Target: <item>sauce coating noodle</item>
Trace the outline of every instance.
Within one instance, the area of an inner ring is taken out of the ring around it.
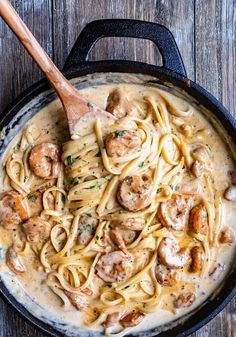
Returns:
[[[212,152],[211,144],[218,136],[204,119],[200,120],[190,104],[181,101],[165,91],[151,87],[139,96],[142,86],[122,84],[83,90],[86,97],[91,97],[95,90],[108,99],[109,111],[121,117],[112,125],[102,127],[99,118],[95,120],[92,132],[69,141],[67,131],[64,137],[50,137],[50,132],[38,133],[35,124],[30,123],[23,131],[14,147],[10,147],[5,158],[6,172],[4,176],[3,191],[11,191],[6,202],[6,192],[1,195],[1,233],[7,240],[7,261],[10,269],[25,281],[30,273],[30,268],[43,273],[43,282],[61,302],[65,309],[71,307],[82,312],[82,324],[89,328],[102,328],[107,335],[122,335],[146,319],[151,313],[166,310],[174,314],[185,308],[190,309],[200,296],[200,286],[206,279],[210,281],[215,269],[221,269],[219,255],[222,249],[231,249],[234,242],[233,233],[222,234],[222,228],[232,225],[227,221],[223,221],[225,203],[232,203],[232,214],[236,215],[235,202],[224,200],[224,191],[230,182],[227,172],[235,169],[235,165],[228,155],[226,147],[220,143],[227,161],[221,178],[215,177],[220,156]],[[199,133],[208,130],[208,139],[199,140]]]

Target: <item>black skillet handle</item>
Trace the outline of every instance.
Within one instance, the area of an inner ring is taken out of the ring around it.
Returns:
[[[172,34],[165,26],[159,24],[137,20],[121,19],[107,19],[105,20],[99,20],[93,21],[86,25],[77,39],[65,63],[63,70],[66,71],[71,68],[76,67],[79,63],[83,63],[87,61],[88,55],[91,49],[98,40],[104,37],[128,37],[146,39],[153,41],[158,48],[163,58],[163,67],[187,77],[186,72],[178,47]]]

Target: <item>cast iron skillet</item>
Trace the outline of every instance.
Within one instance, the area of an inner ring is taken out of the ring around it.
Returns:
[[[186,73],[181,56],[173,36],[169,30],[163,26],[158,24],[136,20],[116,19],[110,19],[90,22],[83,30],[74,45],[64,65],[63,72],[68,78],[73,78],[97,72],[104,72],[139,73],[151,75],[156,77],[156,82],[161,84],[165,82],[171,83],[175,86],[183,89],[199,103],[212,112],[221,123],[228,134],[236,145],[236,122],[230,114],[217,99],[200,86],[188,79]],[[147,39],[151,40],[158,47],[163,59],[163,66],[161,67],[138,62],[119,60],[99,61],[93,62],[87,61],[89,52],[97,40],[104,37],[129,37]],[[209,298],[194,314],[183,323],[179,323],[175,326],[166,331],[159,333],[157,337],[163,337],[186,336],[194,332],[208,322],[221,311],[236,294],[236,271],[234,266],[227,276],[221,289],[213,299]],[[32,86],[17,99],[12,104],[0,117],[0,129],[5,128],[7,134],[9,130],[8,125],[16,113],[30,101],[39,94],[50,87],[45,79]],[[0,293],[5,301],[9,303],[26,321],[49,336],[63,336],[63,334],[55,330],[51,326],[36,318],[25,309],[8,291],[2,282],[0,282]],[[155,329],[151,329],[150,335],[155,335]]]

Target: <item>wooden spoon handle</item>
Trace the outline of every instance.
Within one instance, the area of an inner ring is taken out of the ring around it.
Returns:
[[[56,91],[61,100],[65,103],[64,101],[65,95],[70,96],[76,92],[77,95],[79,95],[75,88],[67,80],[62,74],[52,61],[33,35],[21,19],[17,13],[8,0],[0,0],[0,14],[4,20],[11,29],[19,39],[25,47],[32,57],[37,63],[52,85]]]

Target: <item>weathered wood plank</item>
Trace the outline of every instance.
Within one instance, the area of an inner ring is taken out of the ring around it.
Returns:
[[[84,0],[79,2],[75,0],[68,1],[62,0],[60,1],[54,1],[54,37],[55,61],[61,68],[81,29],[89,22],[97,19],[106,18],[126,18],[157,22],[165,25],[171,29],[175,37],[183,56],[184,61],[190,78],[194,78],[194,4],[193,0],[187,2],[170,0],[160,1],[148,0],[144,2],[140,0],[133,0],[127,1],[119,0],[115,1],[109,0]],[[107,38],[99,41],[96,45],[90,56],[90,60],[112,59],[122,59],[137,60],[149,63],[160,64],[160,59],[158,51],[154,48],[152,43],[148,41],[124,38]]]
[[[35,63],[27,53],[14,35],[1,18],[0,21],[0,75],[1,79],[0,90],[0,112],[15,98],[24,90],[41,78],[43,75]],[[25,22],[29,27],[45,49],[46,49],[50,56],[52,56],[52,28],[51,23],[52,19],[51,14],[51,0],[33,0],[29,1],[15,0],[12,3]]]
[[[230,110],[232,114],[236,113],[236,56],[236,19],[235,15],[236,1],[214,0],[208,1],[200,0],[196,0],[195,11],[196,17],[195,21],[196,57],[196,81],[208,90],[214,95],[221,100],[226,107]]]
[[[41,337],[45,336],[41,333],[37,331],[28,324],[16,313],[0,299],[0,337]]]

